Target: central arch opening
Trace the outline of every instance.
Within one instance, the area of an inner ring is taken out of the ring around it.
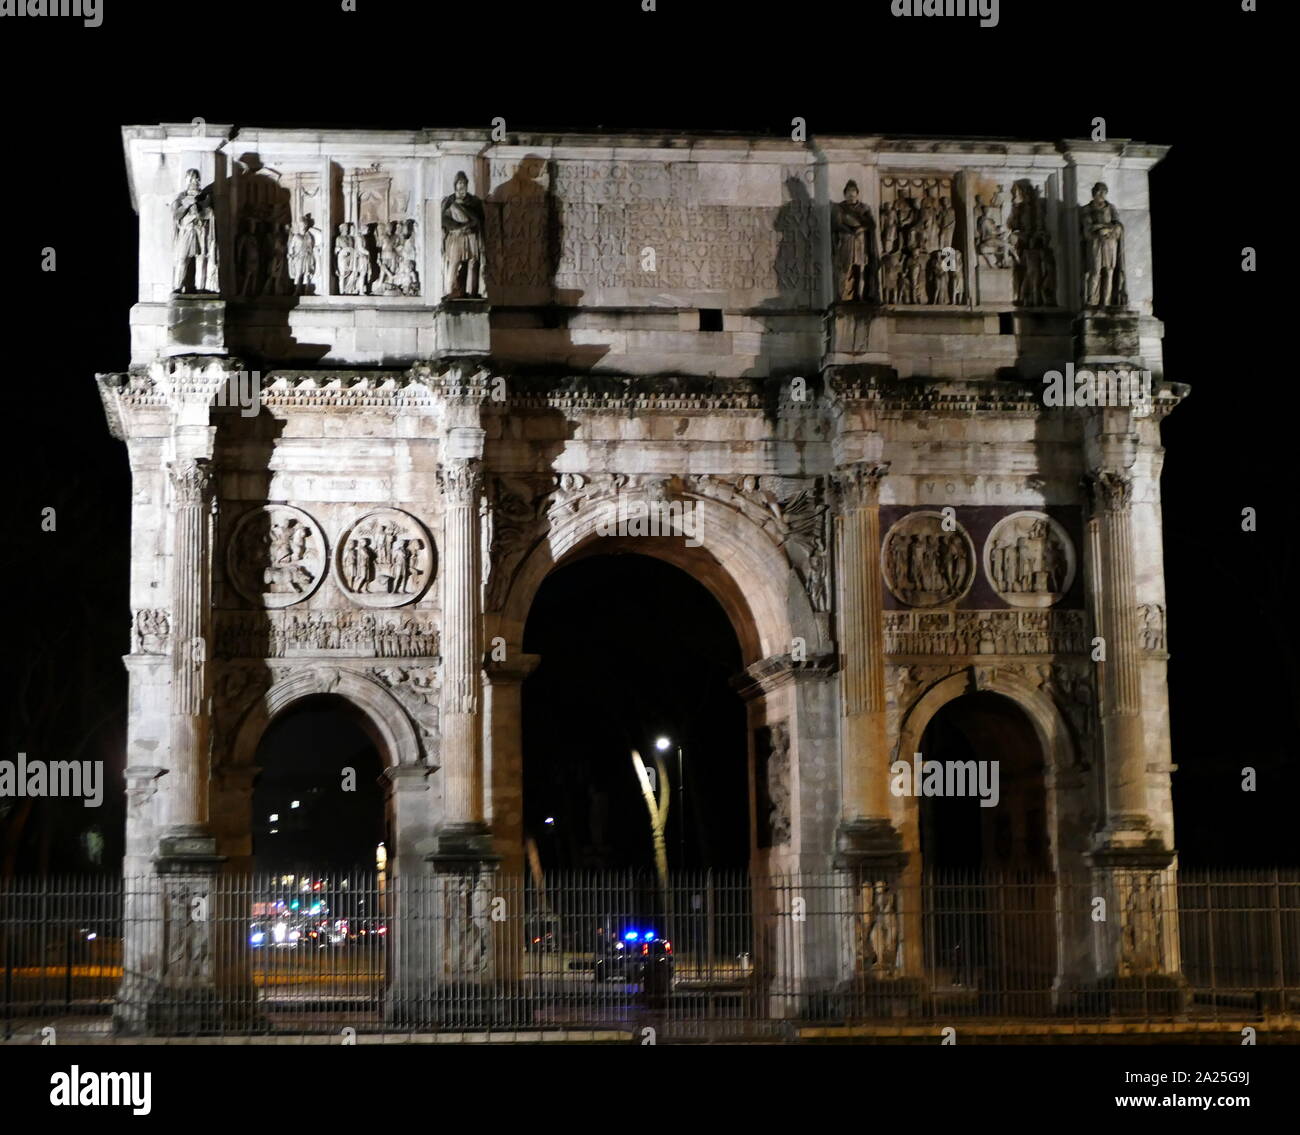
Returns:
[[[927,963],[937,996],[948,1000],[953,1011],[980,1012],[1016,1004],[1016,1011],[1044,1011],[1056,970],[1055,883],[1048,823],[1048,802],[1042,746],[1028,717],[1014,701],[997,693],[982,691],[952,699],[936,711],[923,732],[919,750],[925,762],[938,762],[945,772],[945,794],[920,796],[919,809]],[[960,768],[964,776],[947,778],[947,769]],[[964,785],[964,794],[947,794]]]
[[[254,759],[258,773],[252,795],[253,874],[250,886],[248,943],[252,978],[260,990],[260,1004],[269,1015],[335,1011],[342,998],[353,1007],[377,1008],[386,978],[388,925],[386,855],[393,845],[381,777],[384,765],[379,742],[366,715],[341,696],[322,693],[294,701],[269,723],[258,743]]]
[[[524,632],[524,651],[540,655],[540,664],[523,686],[524,832],[544,870],[653,869],[655,862],[649,816],[630,752],[637,748],[651,771],[658,738],[669,790],[665,841],[669,870],[745,869],[750,859],[748,752],[745,709],[730,680],[742,670],[741,648],[729,618],[709,590],[680,568],[651,556],[621,553],[591,555],[557,568],[544,580],[532,604]]]

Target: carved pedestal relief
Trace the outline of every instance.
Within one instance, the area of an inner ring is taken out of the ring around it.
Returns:
[[[432,539],[421,523],[407,513],[394,509],[381,509],[367,514],[354,522],[346,529],[336,548],[336,580],[343,593],[361,606],[379,608],[395,607],[414,601],[426,590],[434,574]]]
[[[1073,544],[1060,524],[1044,513],[1024,511],[1005,517],[991,531],[984,548],[983,561],[987,578],[1002,599],[1012,606],[1038,608],[1054,606],[1069,590],[1074,580],[1077,560]]]
[[[135,654],[167,654],[170,638],[170,624],[168,614],[164,609],[143,609],[136,612],[133,619],[133,639]]]
[[[267,505],[245,514],[236,525],[227,547],[227,572],[230,583],[243,598],[259,606],[281,608],[306,599],[319,585],[326,571],[327,549],[320,525],[302,510],[284,505]]]
[[[966,301],[964,265],[960,247],[959,216],[951,177],[936,176],[908,177],[887,176],[881,179],[880,234],[880,284],[882,301],[887,304],[956,305]]]
[[[965,595],[974,580],[975,549],[964,527],[952,521],[946,529],[943,513],[930,511],[911,513],[894,524],[883,541],[882,568],[889,591],[901,601],[913,607],[929,607],[952,602]]]
[[[755,740],[757,770],[760,780],[759,806],[763,810],[759,820],[766,838],[762,845],[775,848],[789,845],[791,837],[791,774],[789,750],[789,728],[787,723],[781,722],[757,729]]]

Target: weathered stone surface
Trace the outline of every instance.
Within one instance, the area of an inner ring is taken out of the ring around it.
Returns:
[[[160,125],[124,131],[140,226],[140,286],[128,373],[99,377],[110,428],[130,447],[133,474],[129,868],[143,868],[173,825],[192,825],[234,863],[247,861],[248,765],[265,722],[296,698],[331,691],[355,701],[382,737],[393,787],[398,873],[491,854],[517,865],[521,840],[519,687],[533,663],[521,654],[523,626],[535,591],[553,566],[595,545],[652,550],[696,576],[720,599],[741,641],[756,792],[755,868],[857,871],[863,897],[847,969],[824,942],[800,944],[810,974],[900,977],[920,964],[914,929],[895,912],[895,887],[921,871],[916,800],[889,794],[889,762],[912,752],[939,707],[974,690],[1009,698],[1032,724],[1040,745],[1056,873],[1097,879],[1130,914],[1116,935],[1063,943],[1061,964],[1121,976],[1174,966],[1176,925],[1157,909],[1133,855],[1173,852],[1159,503],[1160,421],[1184,392],[1163,381],[1158,322],[1152,316],[1147,173],[1164,151],[1131,143],[966,143],[824,138],[814,154],[798,144],[546,136],[493,143],[483,132],[306,132],[241,128],[237,144]],[[1146,407],[1050,407],[1042,396],[1046,371],[1110,360],[1152,372],[1154,400]],[[168,466],[188,460],[213,469],[216,520],[181,540]],[[177,252],[173,212],[194,168],[205,196],[198,235]],[[265,258],[266,224],[296,237],[282,275]],[[195,258],[211,223],[216,257],[201,266],[213,294],[194,295]],[[632,515],[665,517],[665,527],[606,535]],[[174,675],[199,675],[183,713],[172,704]],[[1091,652],[1106,639],[1105,697]],[[1125,291],[1115,282],[1121,224]]]

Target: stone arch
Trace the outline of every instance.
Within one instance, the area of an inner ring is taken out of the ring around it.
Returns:
[[[612,495],[586,500],[570,515],[559,517],[552,513],[547,534],[524,558],[514,576],[497,624],[508,640],[519,641],[531,604],[543,580],[556,567],[579,556],[607,551],[628,550],[658,558],[682,568],[711,592],[726,612],[738,637],[746,667],[765,658],[789,654],[795,637],[804,640],[809,658],[830,650],[826,620],[817,618],[805,589],[784,552],[765,531],[740,512],[718,501],[696,497],[687,498],[699,512],[702,541],[698,548],[686,548],[679,528],[663,539],[600,537],[597,528],[616,521],[619,497]],[[623,492],[623,499],[649,500],[643,493]]]
[[[992,692],[1007,698],[1024,713],[1036,737],[1043,756],[1048,835],[1057,898],[1055,920],[1056,973],[1053,987],[1061,985],[1065,974],[1087,957],[1086,928],[1072,924],[1065,913],[1084,868],[1083,849],[1068,837],[1063,811],[1079,798],[1073,792],[1078,771],[1076,747],[1065,719],[1054,702],[1042,689],[1015,672],[990,666],[975,666],[962,669],[929,686],[907,708],[900,724],[898,742],[890,760],[909,760],[917,750],[926,727],[940,709],[968,693]],[[901,815],[895,814],[910,854],[905,876],[908,886],[917,887],[921,879],[918,824],[919,802],[913,797],[903,797]],[[908,965],[919,967],[922,963],[921,945],[924,932],[920,919],[914,916],[908,926]]]
[[[1049,788],[1058,775],[1077,766],[1075,746],[1065,721],[1055,703],[1038,687],[1017,675],[1003,670],[976,668],[967,668],[952,674],[932,685],[913,701],[904,714],[892,760],[907,759],[915,752],[926,727],[940,708],[959,697],[972,692],[990,692],[1000,694],[1015,703],[1026,715],[1034,729],[1044,756],[1046,776]]]
[[[757,738],[761,729],[782,721],[789,731],[792,768],[832,759],[827,738],[810,723],[821,701],[802,686],[810,679],[802,672],[792,681],[788,661],[795,639],[803,639],[808,664],[824,659],[832,649],[827,616],[814,611],[808,593],[785,552],[763,527],[725,503],[695,496],[686,497],[700,510],[700,547],[686,548],[681,531],[662,539],[600,536],[597,527],[617,521],[619,499],[651,500],[643,489],[625,489],[621,494],[605,493],[557,503],[548,515],[546,535],[521,559],[500,610],[486,617],[487,636],[501,635],[509,645],[505,662],[487,669],[490,684],[487,738],[491,824],[498,852],[512,869],[523,869],[515,849],[522,847],[522,741],[520,688],[535,659],[521,655],[524,626],[539,588],[551,571],[582,556],[629,551],[657,558],[683,570],[710,592],[725,612],[740,645],[742,662],[752,676],[740,693],[747,706],[751,774],[755,763]],[[751,775],[751,856],[757,856],[757,795]],[[799,847],[809,850],[829,841],[819,833],[800,836]],[[522,666],[511,663],[516,656],[525,661]],[[792,853],[791,870],[800,860]]]
[[[303,698],[321,694],[337,695],[357,709],[387,768],[416,765],[421,751],[418,734],[410,718],[395,697],[376,681],[343,669],[311,667],[293,673],[276,683],[249,708],[237,730],[229,761],[231,768],[249,767],[266,727],[283,711]]]

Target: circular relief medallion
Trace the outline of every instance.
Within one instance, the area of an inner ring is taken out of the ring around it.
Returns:
[[[244,514],[237,523],[227,547],[227,573],[232,586],[247,601],[269,608],[280,608],[299,602],[313,593],[325,575],[328,552],[320,525],[302,510],[285,505],[265,505]]]
[[[395,607],[415,601],[426,590],[434,575],[434,557],[432,540],[423,525],[411,515],[396,509],[380,509],[363,515],[345,531],[335,550],[336,581],[347,596],[360,605],[375,608]]]
[[[882,573],[891,593],[902,602],[912,607],[930,607],[958,600],[970,589],[974,576],[975,552],[973,543],[964,528],[958,523],[950,530],[945,530],[943,513],[933,511],[916,511],[898,520],[887,533],[882,546]]]
[[[1043,608],[1055,605],[1072,586],[1076,570],[1076,554],[1071,541],[1062,526],[1048,515],[1034,511],[1021,511],[1003,518],[991,530],[983,550],[983,565],[986,576],[1000,597],[1014,607]]]

